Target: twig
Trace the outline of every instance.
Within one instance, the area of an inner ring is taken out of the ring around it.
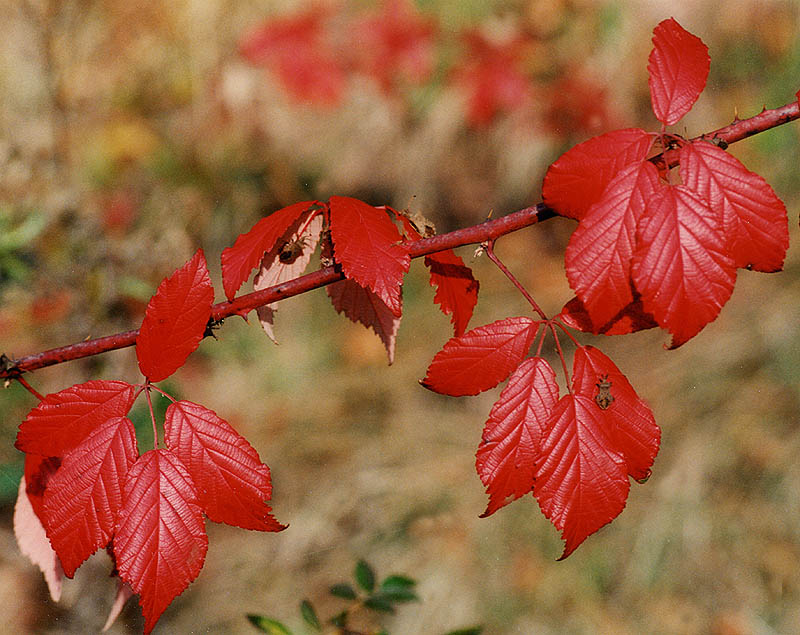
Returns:
[[[405,243],[412,259],[457,247],[491,241],[501,236],[558,216],[555,211],[543,203],[535,205],[474,226],[419,240]],[[256,308],[307,292],[343,279],[343,273],[331,266],[263,290],[239,296],[230,301],[219,303],[212,307],[212,321],[218,321],[234,315],[245,315]],[[0,378],[16,378],[23,373],[49,366],[135,345],[138,329],[112,335],[84,341],[23,357],[0,369]],[[793,101],[779,108],[764,110],[756,116],[744,120],[737,119],[729,125],[696,137],[692,140],[715,139],[730,144],[800,118],[800,103]],[[671,165],[677,162],[678,151],[670,150],[663,154],[663,159]]]

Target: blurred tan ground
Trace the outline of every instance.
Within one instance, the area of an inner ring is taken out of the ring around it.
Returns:
[[[559,537],[529,497],[481,521],[486,499],[474,468],[474,452],[496,391],[474,398],[442,398],[418,387],[428,362],[450,335],[448,320],[436,311],[420,262],[411,266],[395,364],[388,368],[377,337],[335,314],[322,291],[282,303],[276,320],[277,348],[253,325],[231,318],[170,382],[172,392],[211,407],[246,435],[273,470],[275,515],[291,527],[276,536],[209,524],[210,550],[200,578],[165,612],[156,633],[249,633],[245,612],[266,613],[299,627],[297,603],[307,596],[326,617],[340,608],[326,597],[327,586],[348,576],[357,558],[369,560],[381,574],[406,573],[418,580],[422,603],[405,606],[385,624],[394,635],[436,633],[480,623],[487,633],[715,633],[721,635],[791,633],[800,630],[800,259],[798,247],[798,127],[792,124],[735,145],[733,153],[770,182],[788,206],[793,241],[783,274],[740,273],[734,296],[717,321],[679,351],[665,352],[666,335],[654,331],[600,342],[651,405],[664,436],[651,481],[633,487],[625,512],[561,564]],[[323,112],[292,104],[269,75],[244,63],[235,52],[240,34],[269,15],[308,5],[298,2],[149,1],[59,1],[48,19],[46,2],[3,0],[0,4],[0,215],[5,228],[25,225],[33,237],[15,252],[24,268],[20,280],[0,280],[0,351],[17,356],[138,326],[146,300],[161,279],[203,246],[218,282],[218,254],[265,212],[300,199],[341,194],[421,210],[442,229],[460,227],[537,202],[543,170],[561,151],[589,134],[544,128],[535,103],[530,118],[507,116],[483,131],[463,126],[463,97],[443,88],[412,117],[368,82],[352,84],[340,109]],[[671,14],[709,45],[712,62],[709,88],[675,132],[697,134],[759,111],[789,102],[800,85],[799,8],[795,2],[501,2],[430,0],[420,4],[451,28],[478,23],[491,31],[522,25],[545,35],[535,71],[544,75],[549,66],[582,68],[607,89],[609,111],[621,125],[657,128],[648,110],[646,63],[652,27]],[[0,588],[5,632],[84,633],[100,630],[114,594],[105,556],[94,556],[67,585],[60,605],[50,603],[38,572],[16,551],[11,528],[12,498],[5,498],[0,519]],[[569,298],[561,257],[573,224],[558,220],[501,239],[496,250],[549,313]],[[93,378],[139,380],[132,350],[36,372],[29,380],[43,393]],[[471,326],[527,311],[523,301],[499,273],[467,248],[460,251],[481,282],[481,299]],[[0,393],[0,462],[8,466],[2,491],[15,491],[13,435],[33,400],[16,386]],[[140,631],[139,608],[131,605],[111,632]]]

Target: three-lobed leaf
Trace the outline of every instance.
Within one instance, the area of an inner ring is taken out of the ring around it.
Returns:
[[[156,293],[149,301],[136,342],[136,350],[140,371],[151,382],[163,381],[183,365],[189,355],[198,347],[204,336],[211,315],[214,293],[202,248],[185,264],[160,284]]]

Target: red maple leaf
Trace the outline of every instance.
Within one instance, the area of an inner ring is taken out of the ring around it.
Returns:
[[[397,318],[402,315],[402,300],[401,293],[403,277],[409,268],[410,258],[405,247],[400,244],[402,236],[384,209],[378,209],[354,198],[334,196],[329,199],[330,213],[330,228],[336,262],[340,264],[345,277],[374,292]]]
[[[276,74],[289,94],[296,100],[322,106],[334,106],[340,101],[345,82],[345,72],[340,60],[327,38],[324,21],[328,12],[321,5],[300,14],[272,19],[245,34],[239,46],[240,52],[251,63],[264,65]]]
[[[645,402],[638,396],[629,382],[612,360],[594,346],[581,346],[575,350],[572,385],[574,393],[593,397],[598,408],[602,410],[608,424],[606,428],[615,450],[621,453],[627,462],[628,474],[639,482],[649,477],[651,467],[659,448],[661,434],[652,412]]]
[[[179,458],[169,450],[155,449],[144,453],[130,468],[123,490],[123,503],[113,541],[113,551],[120,577],[138,594],[145,619],[145,633],[149,633],[164,610],[198,575],[203,565],[208,545],[202,511],[198,501],[197,490],[188,471]]]
[[[654,28],[653,47],[648,60],[649,83],[653,110],[657,119],[666,125],[673,125],[678,121],[690,110],[705,86],[710,66],[710,59],[706,45],[697,37],[682,28],[673,17],[660,23]]]
[[[373,329],[385,346],[390,366],[394,362],[396,335],[398,331],[401,318],[390,309],[379,296],[352,280],[343,280],[327,286],[326,290],[336,311],[342,313],[352,321]]]
[[[621,169],[608,185],[599,201],[591,206],[573,233],[565,253],[566,272],[569,283],[583,303],[594,325],[604,325],[634,300],[630,277],[630,265],[636,242],[637,223],[644,213],[647,202],[659,186],[657,169],[649,161],[640,161]]]
[[[48,395],[27,416],[20,426],[15,447],[26,453],[52,457],[60,457],[79,444],[95,428],[111,418],[126,416],[132,405],[135,397],[135,387],[125,382],[94,380],[72,386],[59,392]]]
[[[228,300],[232,300],[241,286],[250,276],[252,272],[260,263],[265,253],[271,250],[301,216],[305,212],[315,205],[316,201],[307,201],[287,206],[258,221],[249,231],[238,236],[233,246],[223,250],[221,257],[221,266],[224,291]]]
[[[507,385],[493,406],[485,426],[476,456],[476,469],[489,495],[489,503],[481,517],[487,517],[505,505],[532,491],[536,464],[541,457],[542,438],[547,431],[551,413],[558,399],[558,388],[553,370],[545,358],[533,357],[523,361],[512,374]]]
[[[199,345],[203,338],[211,315],[214,293],[203,252],[201,248],[189,261],[162,282],[148,304],[136,342],[136,350],[140,371],[152,382],[162,381],[183,365],[187,358]]]
[[[728,241],[728,250],[736,266],[764,272],[781,271],[789,241],[787,212],[784,204],[762,177],[750,171],[733,156],[712,144],[701,140],[683,146],[680,153],[680,173],[683,183],[707,201],[709,205],[722,219],[722,226]]]
[[[187,401],[177,401],[167,408],[164,427],[166,445],[183,463],[197,488],[198,502],[210,520],[249,529],[264,531],[279,531],[286,528],[274,519],[266,502],[271,498],[270,469],[262,463],[255,449],[225,421],[214,412],[198,404]]]
[[[477,31],[473,30],[466,33],[463,38],[468,52],[462,57],[465,61],[454,69],[452,75],[455,83],[462,87],[467,94],[468,103],[467,118],[468,124],[477,128],[486,126],[500,113],[514,110],[525,104],[531,95],[532,82],[523,69],[522,63],[529,48],[530,39],[523,35],[515,35],[502,42],[493,42]]]
[[[709,205],[684,185],[662,187],[654,192],[640,221],[638,238],[632,266],[632,277],[637,290],[641,293],[644,311],[653,315],[660,325],[673,333],[671,348],[678,347],[696,334],[708,323],[715,319],[722,307],[731,296],[736,277],[735,265],[728,254],[726,239],[719,214],[711,209]]]
[[[575,146],[560,156],[548,169],[544,179],[542,196],[545,203],[561,215],[581,220],[592,205],[598,201],[609,184],[619,171],[631,164],[639,163],[645,159],[652,144],[653,135],[643,130],[634,128],[613,131],[589,139]]]
[[[421,384],[432,391],[453,396],[475,395],[492,388],[507,378],[526,356],[541,323],[525,316],[500,320],[474,329],[459,337],[451,338],[434,357]]]
[[[317,213],[309,222],[308,216],[316,212],[310,212],[301,215],[287,231],[262,258],[260,268],[254,279],[254,291],[262,290],[300,276],[305,271],[319,240],[323,225],[323,216]],[[257,312],[261,326],[273,342],[277,343],[273,330],[274,314],[276,312],[275,303],[258,306]]]
[[[48,536],[62,564],[66,576],[71,578],[79,566],[95,551],[110,541],[122,502],[122,485],[129,469],[138,456],[133,425],[127,417],[114,417],[93,429],[83,441],[64,456],[60,467],[50,480],[44,493],[43,510],[43,522]]]
[[[425,18],[418,13],[414,4],[406,0],[386,0],[382,5],[381,10],[360,20],[355,26],[358,43],[358,62],[367,73],[375,77],[384,91],[389,93],[396,83],[405,82],[418,84],[426,80],[432,73],[434,65],[436,25],[433,21]]]
[[[566,544],[560,560],[568,556],[591,534],[614,519],[623,510],[630,488],[626,461],[615,447],[607,432],[606,418],[593,399],[581,394],[567,394],[558,401],[551,415],[550,429],[544,438],[542,449],[543,460],[537,466],[534,484],[534,494],[544,514],[562,534]]]

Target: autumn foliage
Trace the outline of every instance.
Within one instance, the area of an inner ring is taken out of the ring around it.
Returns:
[[[453,249],[439,249],[425,256],[436,305],[451,319],[454,335],[433,358],[421,385],[450,396],[476,395],[508,381],[490,411],[476,452],[476,469],[489,497],[483,517],[530,493],[566,542],[561,558],[569,556],[590,535],[617,517],[626,505],[632,479],[643,484],[652,471],[662,437],[653,413],[615,363],[595,346],[581,345],[570,330],[619,335],[657,326],[671,333],[671,349],[685,344],[716,318],[731,295],[740,267],[770,273],[781,269],[788,244],[787,210],[769,185],[725,151],[725,144],[713,137],[689,140],[665,129],[681,121],[704,89],[711,61],[704,43],[670,18],[656,26],[648,66],[653,113],[662,126],[653,132],[632,128],[608,132],[573,147],[552,164],[543,183],[543,201],[556,214],[578,221],[565,253],[565,273],[575,295],[554,319],[547,316],[493,253],[494,237],[483,248],[530,302],[533,316],[505,317],[467,331],[478,296],[478,281]],[[214,290],[202,249],[161,283],[150,301],[135,342],[142,384],[97,379],[45,396],[20,425],[16,445],[27,457],[15,522],[21,548],[42,568],[55,598],[63,575],[70,577],[94,551],[107,549],[121,582],[120,598],[137,593],[150,632],[165,609],[200,573],[208,546],[204,519],[268,533],[286,528],[271,515],[271,473],[254,448],[217,413],[193,401],[177,401],[155,385],[174,374],[214,327]],[[338,277],[326,288],[334,310],[376,332],[392,363],[403,310],[402,284],[411,264],[410,246],[433,235],[424,221],[405,212],[343,196],[291,204],[260,220],[221,254],[222,289],[229,303],[252,276],[255,290],[274,289],[301,276],[319,247],[321,267],[333,267]],[[244,56],[274,68],[291,92],[333,102],[340,97],[342,72],[325,39],[324,14],[316,11],[254,30],[241,44]],[[371,34],[372,64],[364,67],[388,91],[397,81],[417,81],[431,72],[430,39],[435,28],[400,2],[388,2],[384,13],[367,18],[359,27]],[[453,75],[472,90],[468,117],[479,126],[498,110],[528,97],[516,68],[521,42],[498,46],[470,33],[471,63]],[[160,428],[153,416],[154,447],[140,450],[129,412],[139,396],[150,404],[153,390],[171,400]],[[258,306],[258,318],[269,337],[275,339],[275,302]],[[542,347],[552,340],[564,374],[560,382]],[[559,337],[574,344],[571,369]]]

